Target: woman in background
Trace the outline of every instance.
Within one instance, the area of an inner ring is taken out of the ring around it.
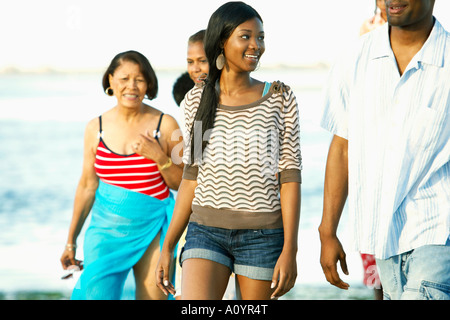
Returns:
[[[205,34],[205,30],[201,30],[189,37],[187,51],[187,72],[183,73],[175,82],[173,88],[173,96],[178,106],[180,106],[181,102],[184,98],[186,93],[196,84],[201,83],[206,77],[209,71],[209,66],[204,49],[204,45],[203,43]]]
[[[360,35],[362,35],[366,33],[371,31],[387,22],[387,16],[386,11],[385,0],[375,0],[375,9],[374,16],[369,19],[365,20],[363,24],[360,29]]]
[[[117,98],[117,105],[88,123],[85,131],[83,171],[76,192],[72,221],[65,250],[61,258],[61,262],[64,269],[81,263],[75,259],[77,238],[89,213],[92,212],[90,225],[86,231],[84,242],[84,269],[72,295],[72,299],[120,299],[125,281],[130,270],[133,269],[136,283],[136,299],[166,299],[167,297],[158,290],[150,273],[155,267],[159,253],[173,211],[174,201],[169,189],[178,190],[183,168],[172,163],[171,152],[178,141],[171,141],[172,132],[178,128],[177,122],[171,117],[142,102],[145,97],[151,100],[157,96],[158,84],[155,73],[146,57],[135,51],[128,51],[119,54],[113,59],[103,78],[103,87],[107,95]]]
[[[195,83],[201,83],[206,77],[209,71],[209,65],[204,48],[204,44],[205,30],[200,30],[189,38],[188,42],[187,55],[187,70],[191,79]]]

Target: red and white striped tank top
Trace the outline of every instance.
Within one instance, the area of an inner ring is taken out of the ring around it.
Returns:
[[[102,138],[103,133],[102,128],[102,121],[100,115],[99,119],[100,123],[99,142],[96,153],[95,168],[96,173],[101,180],[106,183],[131,190],[143,193],[161,200],[169,197],[170,191],[161,175],[155,162],[135,153],[130,155],[123,155],[115,153],[107,147]],[[159,134],[159,123],[156,133]],[[159,122],[161,122],[162,114]]]

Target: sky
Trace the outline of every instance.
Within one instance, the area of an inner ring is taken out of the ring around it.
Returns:
[[[51,68],[65,70],[105,69],[116,54],[128,50],[137,50],[147,56],[154,68],[183,68],[186,64],[187,39],[192,34],[206,27],[210,16],[219,6],[228,1],[218,0],[119,0],[38,0],[17,0],[13,1],[2,1],[0,5],[0,37],[2,45],[0,52],[0,70],[10,67],[23,69]],[[263,18],[266,37],[266,52],[260,62],[269,65],[306,65],[323,62],[331,62],[336,54],[357,37],[362,22],[373,14],[375,0],[370,0],[309,0],[249,0],[244,1],[255,8]],[[450,31],[450,0],[436,0],[434,13],[446,29]]]

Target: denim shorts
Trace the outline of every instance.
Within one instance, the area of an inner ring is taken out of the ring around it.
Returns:
[[[283,228],[275,229],[225,229],[201,225],[191,221],[188,226],[185,245],[182,250],[180,259],[181,263],[190,258],[197,258],[210,260],[225,265],[235,274],[258,280],[272,280],[274,268],[283,248],[284,240],[284,233]]]
[[[384,299],[391,300],[450,300],[450,240],[444,245],[426,245],[405,253],[390,258],[385,260],[377,259],[376,262],[378,268],[383,289]]]

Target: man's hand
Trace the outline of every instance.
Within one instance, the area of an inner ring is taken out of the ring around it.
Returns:
[[[341,267],[342,271],[347,275],[349,275],[346,262],[346,255],[341,244],[339,240],[336,236],[321,236],[321,254],[320,261],[323,271],[328,282],[333,285],[339,288],[347,290],[350,285],[342,281],[337,271],[337,263],[339,260]]]

